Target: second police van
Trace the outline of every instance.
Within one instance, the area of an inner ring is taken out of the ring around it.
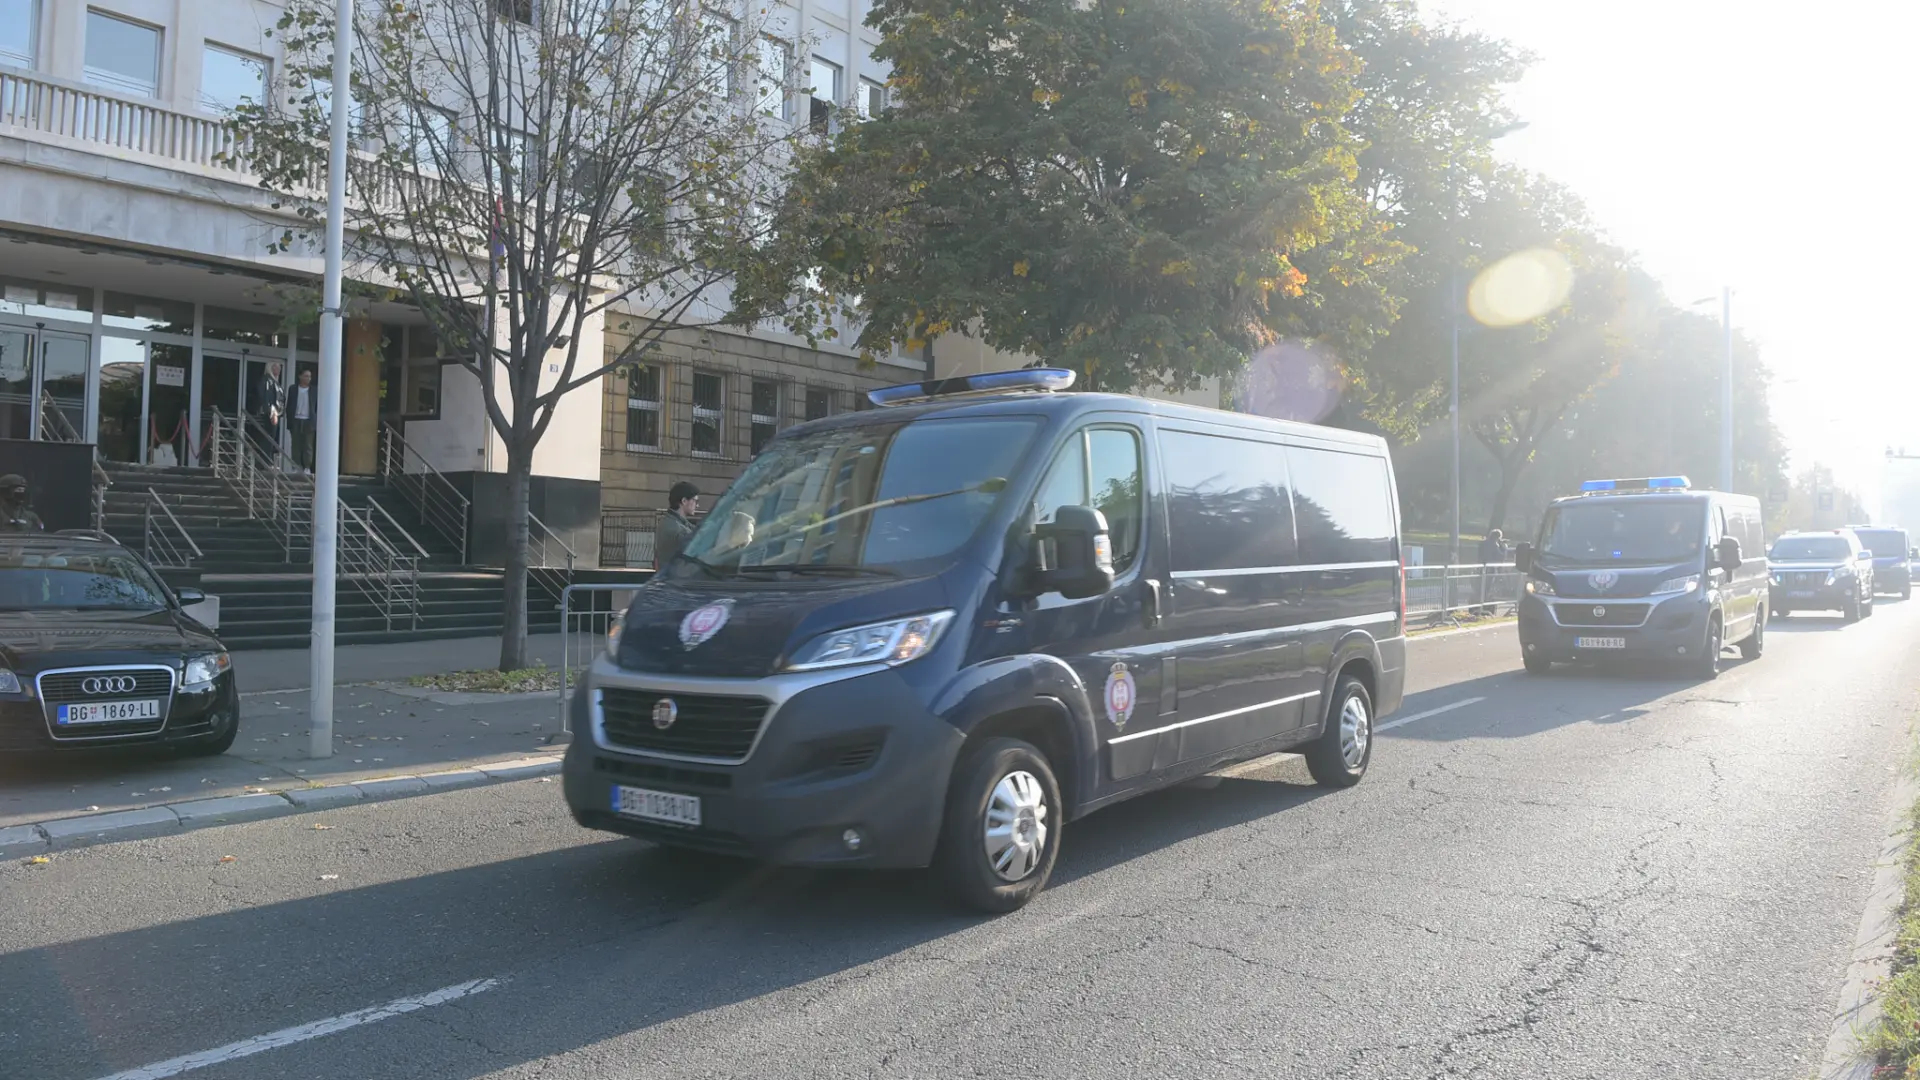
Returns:
[[[1386,444],[1375,436],[1123,396],[1067,392],[1073,373],[1042,368],[891,388],[869,395],[879,408],[810,422],[781,433],[726,492],[679,556],[640,591],[570,702],[575,733],[563,770],[566,800],[582,826],[789,865],[937,868],[957,898],[986,911],[1017,908],[1046,884],[1068,823],[1104,806],[1279,750],[1301,751],[1318,783],[1347,788],[1367,772],[1377,722],[1402,702],[1406,649],[1398,506]]]
[[[1677,662],[1702,679],[1717,676],[1724,648],[1735,645],[1750,659],[1762,655],[1769,612],[1769,574],[1760,503],[1753,497],[1715,491],[1694,491],[1685,476],[1587,481],[1580,494],[1555,500],[1545,513],[1536,543],[1522,544],[1515,555],[1523,580],[1519,611],[1519,634],[1525,670],[1542,674],[1554,663],[1594,657],[1622,656]]]

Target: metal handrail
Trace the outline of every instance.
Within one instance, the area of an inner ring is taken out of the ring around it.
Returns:
[[[369,497],[367,501],[369,507],[379,512],[380,517],[412,547],[421,559],[430,558],[429,552],[401,525],[392,516],[376,499]]]
[[[191,565],[192,560],[187,558],[173,538],[167,534],[164,525],[156,529],[155,507],[159,508],[164,522],[169,523],[192,554],[192,559],[204,559],[204,553],[155,489],[148,487],[147,492],[149,497],[144,508],[143,539],[143,554],[152,565],[173,568],[184,568]]]
[[[528,517],[530,524],[536,527],[554,542],[558,544],[566,554],[567,558],[566,566],[570,570],[574,568],[578,559],[578,554],[561,538],[533,513],[529,512]],[[541,540],[541,566],[546,568],[545,555],[545,541]]]
[[[249,518],[261,521],[282,544],[284,560],[292,563],[297,548],[311,548],[312,483],[309,477],[286,474],[247,438],[250,429],[265,432],[251,417],[230,418],[217,408],[212,408],[213,423],[212,442],[215,474],[229,481],[245,504]]]
[[[462,564],[469,559],[469,522],[471,501],[418,451],[408,443],[392,423],[383,424],[382,452],[380,456],[380,470],[382,481],[408,498],[419,512],[421,521],[438,532],[457,548]],[[409,464],[418,462],[418,470],[409,470]]]
[[[338,555],[342,578],[368,598],[380,612],[388,629],[393,630],[396,618],[404,616],[408,628],[417,627],[421,611],[416,558],[401,554],[373,523],[372,515],[342,503],[338,508],[340,521]]]

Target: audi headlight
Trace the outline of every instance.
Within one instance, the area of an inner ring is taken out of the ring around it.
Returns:
[[[606,654],[611,659],[617,659],[621,635],[624,627],[624,614],[614,614],[610,620],[606,637]]]
[[[953,617],[952,610],[839,630],[820,635],[798,650],[787,665],[788,671],[802,671],[869,663],[899,664],[913,660],[931,650]]]
[[[1661,582],[1652,591],[1651,595],[1663,595],[1695,592],[1700,586],[1700,578],[1698,574],[1672,578]]]
[[[23,692],[22,684],[16,675],[8,669],[0,668],[0,693],[18,694]]]
[[[1529,578],[1525,583],[1525,589],[1528,594],[1539,596],[1553,596],[1557,595],[1552,584],[1544,579]]]
[[[1780,585],[1784,584],[1782,575],[1778,572],[1775,572],[1770,575],[1771,584],[1776,585]]]
[[[211,683],[220,675],[230,670],[231,662],[228,652],[205,654],[189,658],[184,667],[182,683],[190,686]]]

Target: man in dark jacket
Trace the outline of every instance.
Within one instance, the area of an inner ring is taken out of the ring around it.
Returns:
[[[1481,543],[1479,554],[1481,565],[1481,599],[1492,599],[1492,589],[1498,578],[1498,572],[1495,567],[1506,562],[1508,558],[1507,548],[1502,530],[1496,528],[1489,531]],[[1493,614],[1496,610],[1496,605],[1486,605],[1476,609],[1477,614]]]
[[[42,521],[30,507],[28,483],[22,475],[10,474],[0,477],[0,533],[33,533],[45,530]]]
[[[690,482],[683,480],[674,484],[669,492],[668,511],[658,519],[655,537],[655,569],[663,569],[680,553],[696,528],[691,518],[698,513],[699,490]]]

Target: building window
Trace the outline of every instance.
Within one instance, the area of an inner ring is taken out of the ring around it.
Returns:
[[[199,101],[202,110],[225,115],[243,103],[262,104],[267,103],[270,63],[267,59],[207,42],[204,47],[201,86]]]
[[[407,418],[438,418],[440,411],[443,368],[449,362],[459,362],[444,355],[433,327],[428,324],[405,327],[405,383],[401,400],[403,413]],[[398,332],[389,328],[390,335]]]
[[[692,451],[694,455],[718,457],[722,454],[724,409],[724,377],[718,374],[697,372],[693,374],[692,437]]]
[[[699,19],[700,48],[698,53],[699,67],[696,81],[702,84],[709,94],[722,98],[731,97],[735,91],[735,43],[738,31],[735,19],[704,9]]]
[[[786,43],[771,37],[763,36],[760,41],[757,58],[757,75],[756,106],[768,114],[783,119],[790,119],[787,85],[791,64],[790,51]]]
[[[84,76],[87,82],[138,96],[157,97],[161,35],[160,29],[124,19],[96,10],[88,10]]]
[[[826,388],[810,387],[806,389],[805,402],[805,419],[810,421],[824,418],[832,414],[833,390]]]
[[[834,128],[834,111],[842,99],[842,69],[836,64],[816,56],[811,60],[810,83],[809,126],[816,134],[827,134]]]
[[[538,159],[531,153],[535,141],[529,133],[495,124],[492,138],[484,150],[488,177],[492,188],[499,189],[504,186],[500,168],[503,159],[511,170],[511,178],[516,191],[526,192],[538,183]]]
[[[750,448],[753,455],[757,456],[779,431],[780,386],[777,381],[766,379],[754,379],[751,383],[752,411],[751,415]]]
[[[443,171],[443,165],[452,163],[455,145],[452,114],[433,106],[418,103],[406,116],[404,136],[407,140],[415,167],[419,171],[437,173]]]
[[[887,102],[886,88],[884,84],[863,78],[860,82],[860,91],[857,104],[862,117],[869,118],[876,116],[886,108]]]
[[[627,383],[628,387],[626,444],[628,451],[658,451],[661,447],[661,370],[655,365],[635,365],[628,369]]]
[[[36,65],[38,31],[38,0],[0,0],[0,63],[30,69]]]
[[[501,18],[532,26],[535,20],[535,0],[493,0],[495,14]]]

